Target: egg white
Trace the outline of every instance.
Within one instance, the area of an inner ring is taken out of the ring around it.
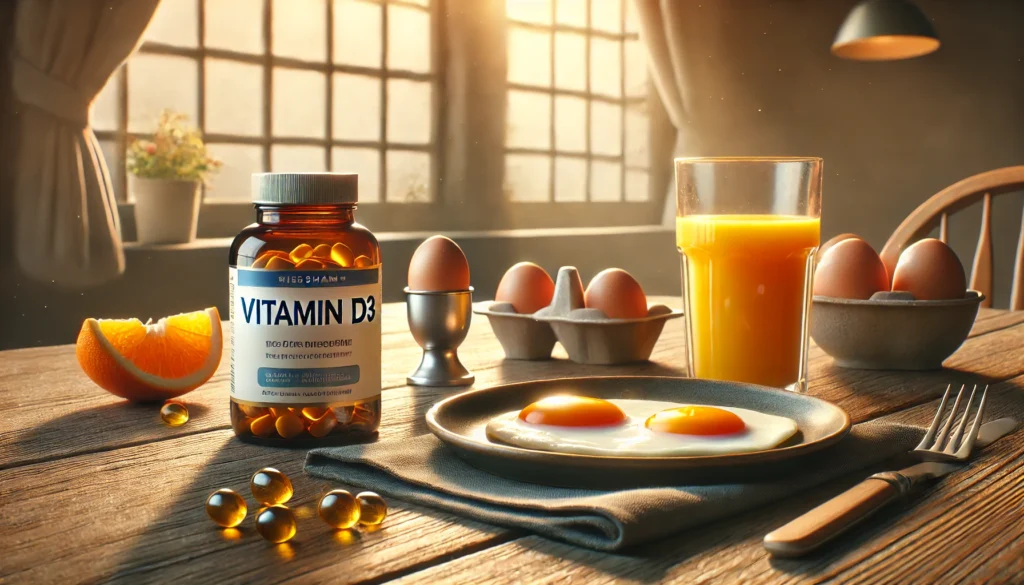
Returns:
[[[628,416],[622,425],[588,428],[530,424],[518,418],[519,411],[508,412],[494,418],[486,425],[486,434],[489,439],[528,449],[564,453],[609,456],[653,457],[718,455],[750,452],[772,449],[793,436],[798,430],[796,422],[788,418],[735,407],[714,406],[734,413],[742,419],[746,426],[744,431],[732,435],[714,436],[685,435],[652,431],[644,426],[646,419],[657,412],[693,404],[640,400],[614,399],[608,401],[616,405]]]

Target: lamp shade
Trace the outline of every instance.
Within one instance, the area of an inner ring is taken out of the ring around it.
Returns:
[[[866,61],[873,61],[907,59],[931,53],[939,48],[940,44],[935,31],[928,19],[917,6],[907,0],[866,0],[856,5],[850,12],[840,28],[831,49],[832,53],[841,58]]]

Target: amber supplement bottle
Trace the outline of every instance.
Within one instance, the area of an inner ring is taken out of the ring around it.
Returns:
[[[230,249],[231,389],[231,420],[236,436],[245,441],[264,445],[309,446],[354,441],[372,437],[379,427],[381,399],[381,261],[378,243],[370,231],[355,222],[357,175],[336,173],[254,173],[251,190],[258,220],[237,235]]]

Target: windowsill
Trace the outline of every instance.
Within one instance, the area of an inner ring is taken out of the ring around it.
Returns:
[[[478,239],[531,239],[564,237],[625,236],[636,234],[647,234],[664,232],[671,233],[673,228],[657,224],[608,227],[515,229],[442,232],[447,236],[458,241]],[[200,238],[190,243],[178,244],[143,244],[136,242],[125,242],[125,251],[174,252],[219,249],[227,250],[230,246],[233,238]],[[384,232],[375,234],[379,242],[416,242],[436,234],[429,231],[415,232]]]
[[[176,244],[144,244],[137,242],[124,242],[125,251],[153,251],[168,252],[216,249],[225,249],[229,248],[233,238],[199,238],[191,242]]]
[[[472,237],[481,232],[518,232],[522,230],[558,230],[564,228],[578,228],[600,230],[609,227],[629,229],[634,226],[657,224],[662,218],[662,205],[649,202],[549,202],[545,203],[509,203],[498,208],[488,206],[476,207],[469,205],[376,203],[361,206],[357,214],[361,224],[371,227],[387,226],[391,230],[406,237],[413,234],[447,233],[451,231],[466,232],[466,237]],[[198,237],[203,238],[231,238],[243,227],[252,223],[255,217],[252,204],[243,202],[212,202],[203,204],[198,220]],[[134,203],[120,203],[118,207],[122,236],[127,241],[136,241]]]

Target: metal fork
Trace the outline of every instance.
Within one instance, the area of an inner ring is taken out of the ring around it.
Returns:
[[[877,473],[865,480],[768,534],[764,538],[764,547],[776,557],[795,557],[811,552],[893,501],[911,493],[924,482],[934,480],[962,468],[975,446],[982,448],[1012,431],[1018,423],[1009,417],[980,425],[984,413],[988,387],[983,388],[973,424],[965,434],[978,386],[974,386],[962,414],[958,416],[966,386],[961,386],[949,416],[944,416],[952,389],[951,384],[946,390],[931,425],[922,441],[913,452],[914,457],[925,461],[900,470]]]
[[[950,431],[954,425],[962,398],[967,387],[963,384],[957,395],[949,415],[941,425],[943,414],[950,396],[952,384],[948,385],[931,425],[922,440],[912,452],[924,461],[937,461],[956,462],[968,460],[977,439],[986,404],[988,385],[984,387],[973,423],[965,437],[964,432],[976,393],[977,385],[972,388],[967,404],[953,434],[949,437]]]

